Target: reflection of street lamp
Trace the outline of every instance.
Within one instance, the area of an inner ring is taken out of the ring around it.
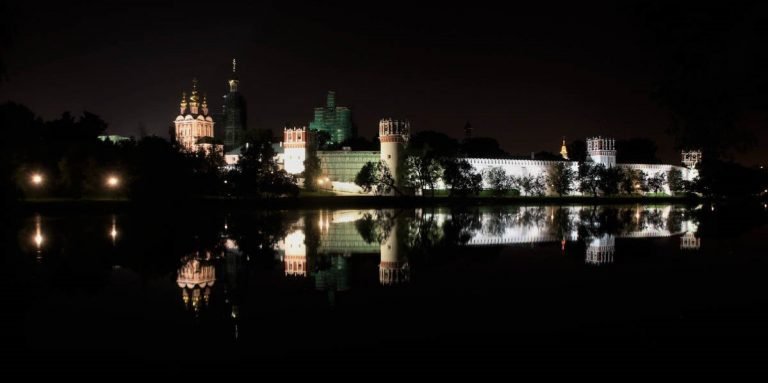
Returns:
[[[112,239],[113,245],[115,244],[116,238],[118,234],[116,227],[116,219],[113,215],[112,220],[112,225],[109,234]]]
[[[30,179],[32,184],[35,186],[40,186],[43,182],[44,181],[43,176],[39,173],[33,173]]]
[[[42,258],[41,253],[41,249],[44,239],[42,235],[41,226],[41,218],[38,214],[35,218],[35,234],[33,237],[33,241],[35,244],[37,252],[37,259],[39,262]]]

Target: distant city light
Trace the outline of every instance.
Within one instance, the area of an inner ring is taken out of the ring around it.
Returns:
[[[42,184],[44,180],[42,175],[38,173],[34,173],[31,177],[31,182],[33,185],[38,186]]]
[[[117,187],[120,183],[120,181],[118,177],[113,175],[110,176],[109,175],[106,181],[108,187],[114,188]]]

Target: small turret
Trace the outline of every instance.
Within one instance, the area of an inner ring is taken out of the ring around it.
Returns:
[[[562,158],[566,160],[569,160],[566,144],[565,139],[565,137],[563,137],[560,152]]]

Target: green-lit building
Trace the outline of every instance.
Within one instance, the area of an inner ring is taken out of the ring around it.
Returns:
[[[340,143],[348,138],[352,137],[351,109],[341,106],[336,106],[335,91],[328,91],[326,106],[314,108],[314,120],[310,122],[310,130],[324,131],[330,134],[331,139],[331,143]]]

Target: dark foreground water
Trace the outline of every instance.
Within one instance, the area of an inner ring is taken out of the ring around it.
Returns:
[[[439,208],[396,210],[337,210],[230,212],[195,211],[171,214],[124,212],[117,214],[31,214],[6,225],[4,280],[4,364],[25,375],[143,378],[208,374],[262,378],[320,378],[431,377],[465,373],[475,377],[489,374],[570,377],[579,374],[672,379],[725,371],[731,377],[760,373],[768,360],[768,236],[764,207],[638,206]]]

